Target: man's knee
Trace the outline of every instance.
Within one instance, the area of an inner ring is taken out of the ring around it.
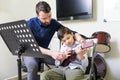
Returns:
[[[33,71],[37,72],[38,70],[38,65],[29,64],[27,65],[26,66],[28,72],[33,72]]]

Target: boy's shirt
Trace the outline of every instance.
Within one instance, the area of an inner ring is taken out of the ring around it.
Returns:
[[[76,59],[73,61],[71,61],[67,67],[69,67],[71,69],[79,68],[83,70],[85,73],[86,68],[88,65],[88,58],[87,53],[83,56],[86,57],[82,60],[81,61],[78,55],[76,55]],[[70,46],[68,46],[64,44],[61,46],[61,50],[59,51],[64,52],[67,50],[65,49],[76,50],[74,49],[78,46],[80,46],[80,42],[78,42],[76,41],[74,45]],[[59,66],[60,64],[61,63],[56,60],[56,62],[55,60],[56,64],[55,62],[56,66]],[[59,64],[58,65],[58,63],[59,63]]]

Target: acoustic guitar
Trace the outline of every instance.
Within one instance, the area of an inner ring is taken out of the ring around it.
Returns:
[[[69,57],[62,62],[61,66],[65,67],[66,66],[69,65],[69,64],[71,61],[74,61],[76,59],[76,56],[77,54],[75,53],[75,50],[71,51],[71,53],[69,54]],[[88,47],[92,47],[94,44],[93,40],[89,41],[82,45],[80,45],[81,48],[88,48]],[[78,45],[79,46],[79,45]]]

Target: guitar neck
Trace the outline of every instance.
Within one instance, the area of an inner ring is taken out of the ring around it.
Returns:
[[[85,43],[82,45],[81,44],[71,50],[74,50],[78,47],[80,46],[82,49],[91,47],[95,44],[94,43],[93,40],[89,41]]]
[[[94,41],[92,40],[90,41],[89,41],[85,43],[80,47],[84,48],[88,48],[93,46],[94,45]]]

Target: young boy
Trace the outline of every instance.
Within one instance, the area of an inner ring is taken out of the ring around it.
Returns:
[[[54,68],[48,71],[43,72],[41,75],[41,80],[84,80],[82,79],[86,80],[84,79],[84,75],[86,68],[88,65],[87,49],[85,48],[86,49],[81,48],[80,44],[83,44],[81,43],[76,40],[75,41],[75,36],[71,30],[69,28],[65,27],[61,27],[58,31],[57,35],[59,39],[62,43],[63,45],[61,46],[61,50],[62,54],[59,56],[63,56],[64,55],[63,59],[60,61],[56,60],[55,62],[56,66],[59,66],[56,68]],[[69,63],[64,63],[67,62]]]

